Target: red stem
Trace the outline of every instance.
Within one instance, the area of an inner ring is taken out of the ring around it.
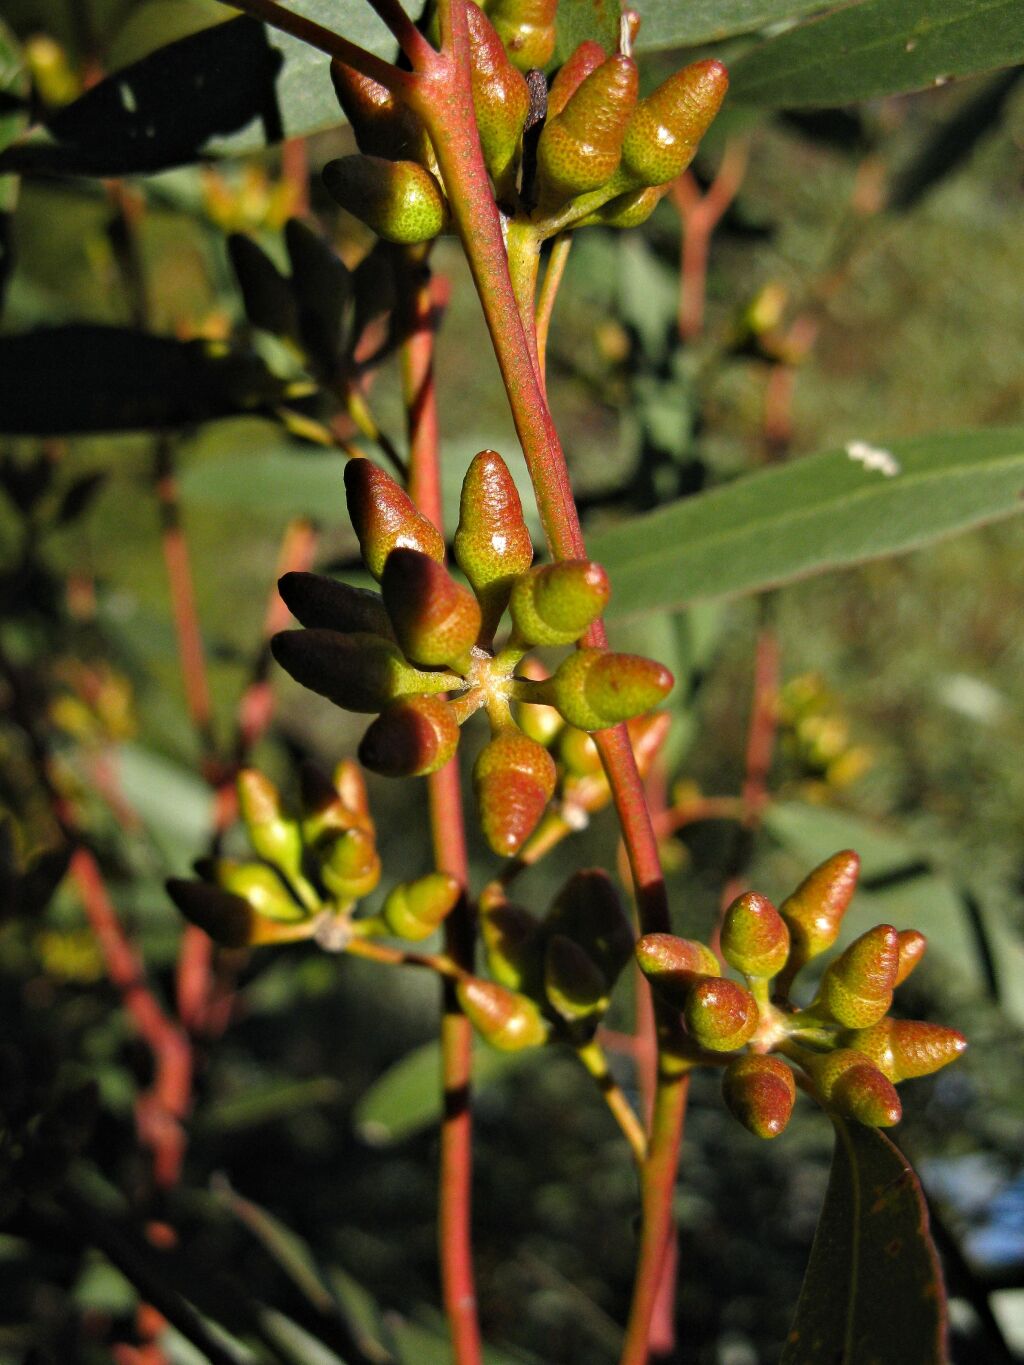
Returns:
[[[671,194],[682,221],[683,228],[678,326],[679,335],[684,340],[693,340],[703,333],[708,262],[711,238],[716,227],[741,187],[747,168],[749,145],[747,139],[736,139],[727,143],[719,170],[707,192],[702,197],[692,173],[687,172],[674,183]]]

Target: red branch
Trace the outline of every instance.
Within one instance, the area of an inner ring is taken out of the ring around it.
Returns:
[[[706,193],[702,195],[692,172],[686,172],[672,185],[671,196],[681,218],[683,226],[678,331],[682,340],[693,340],[703,333],[706,296],[707,271],[711,238],[718,224],[741,187],[747,168],[749,144],[745,138],[728,141],[718,173]]]

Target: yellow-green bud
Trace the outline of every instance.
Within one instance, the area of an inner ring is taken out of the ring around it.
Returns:
[[[381,914],[390,932],[398,937],[413,941],[425,940],[434,932],[457,905],[462,894],[461,886],[455,878],[442,873],[431,873],[414,881],[398,884],[386,897]]]
[[[426,168],[414,161],[390,161],[378,157],[356,154],[326,163],[323,171],[323,180],[331,196],[345,209],[363,222],[385,240],[399,244],[411,245],[432,240],[446,228],[449,216],[447,202],[438,182]]]

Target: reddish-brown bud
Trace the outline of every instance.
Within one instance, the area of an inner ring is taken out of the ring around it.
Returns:
[[[533,557],[533,545],[524,519],[518,490],[502,457],[494,450],[483,450],[475,456],[468,469],[462,485],[459,522],[454,539],[455,557],[480,601],[486,634],[492,635],[507,604],[513,581],[530,567]]]
[[[786,963],[789,953],[789,931],[774,905],[764,896],[751,892],[737,898],[726,911],[721,929],[721,951],[727,962],[748,977],[774,978]]]
[[[884,1018],[873,1026],[849,1032],[844,1038],[844,1043],[867,1056],[887,1078],[895,1083],[932,1074],[958,1058],[967,1047],[967,1039],[956,1030],[925,1021],[912,1021]]]
[[[340,106],[353,130],[360,153],[395,160],[406,159],[421,160],[427,138],[421,122],[411,109],[388,88],[337,59],[331,61],[331,77]]]
[[[380,595],[365,589],[356,588],[323,575],[303,572],[292,572],[284,575],[278,582],[280,596],[292,614],[304,627],[328,629],[342,633],[363,633],[376,634],[388,639],[394,639],[391,623]]]
[[[635,945],[635,955],[640,968],[656,990],[667,1002],[682,1010],[690,992],[697,983],[706,978],[716,978],[721,974],[718,960],[709,947],[699,941],[684,939],[668,933],[653,933],[643,936]]]
[[[586,77],[568,100],[560,114],[546,122],[537,147],[538,180],[541,202],[554,206],[583,193],[602,187],[612,178],[619,166],[626,129],[636,104],[637,92],[637,68],[631,57],[616,53]]]
[[[614,653],[589,648],[578,650],[563,661],[548,685],[548,700],[557,708],[566,721],[585,731],[600,730],[644,713],[663,700],[673,686],[673,676],[664,666],[640,656]]]
[[[898,1123],[902,1116],[902,1107],[894,1086],[864,1054],[852,1049],[842,1049],[818,1056],[807,1061],[807,1067],[823,1097],[840,1113],[868,1126],[889,1127]]]
[[[454,754],[459,741],[459,725],[452,707],[444,698],[435,696],[414,696],[389,705],[366,731],[359,747],[359,760],[369,770],[388,777],[420,777],[438,771]]]
[[[541,1045],[546,1041],[548,1028],[536,1004],[528,998],[496,983],[473,977],[464,977],[458,982],[457,995],[463,1011],[484,1040],[499,1050],[516,1051]]]
[[[406,160],[392,161],[380,157],[355,154],[326,163],[321,176],[328,191],[338,204],[359,219],[386,241],[408,245],[431,241],[446,228],[449,216],[447,201],[438,182],[429,170],[415,161]]]
[[[417,510],[409,497],[387,472],[366,458],[349,460],[345,468],[345,481],[349,515],[358,538],[364,563],[374,577],[380,580],[388,557],[394,548],[410,548],[420,551],[439,563],[443,563],[445,556],[444,540],[437,528]]]
[[[600,565],[588,560],[566,560],[533,568],[519,577],[513,584],[509,606],[513,624],[522,640],[532,645],[547,646],[565,645],[575,642],[602,613],[608,601],[611,589],[607,575]]]
[[[398,937],[413,941],[425,940],[434,932],[457,905],[462,894],[461,886],[455,878],[442,873],[432,873],[413,881],[397,885],[386,897],[381,913],[390,932]]]
[[[898,931],[891,926],[879,925],[860,936],[828,967],[822,979],[816,1003],[833,1018],[848,1028],[863,1028],[875,1023],[886,1015],[891,1004],[898,965]]]
[[[297,682],[349,711],[373,714],[392,702],[412,695],[444,692],[461,681],[453,674],[421,672],[409,664],[395,645],[375,635],[338,633],[326,630],[284,631],[273,637],[271,645],[275,659]]]
[[[768,1055],[745,1055],[730,1062],[723,1075],[723,1097],[731,1113],[754,1135],[763,1139],[775,1138],[785,1129],[791,1116],[796,1096],[796,1084],[791,1069],[779,1058]]]
[[[554,762],[546,749],[518,731],[508,731],[495,737],[482,750],[474,766],[473,780],[483,833],[490,847],[501,856],[513,856],[537,826],[554,791],[557,776]]]
[[[842,919],[851,902],[859,876],[860,860],[855,852],[848,850],[835,854],[813,870],[794,892],[778,908],[790,931],[791,941],[791,967],[793,972],[832,946],[839,934]]]
[[[582,948],[601,970],[610,989],[634,953],[634,932],[624,910],[618,891],[608,874],[601,869],[582,869],[573,874],[560,890],[543,921],[547,933],[555,933],[570,939]]]
[[[523,75],[510,61],[498,32],[480,8],[469,0],[466,11],[470,50],[473,104],[484,157],[487,168],[499,191],[511,185],[530,102],[529,92]]]
[[[688,1032],[699,1045],[713,1051],[734,1051],[746,1044],[756,1031],[759,1017],[756,1003],[750,992],[740,984],[726,978],[707,978],[696,983],[686,998],[684,1016]]]
[[[522,72],[545,67],[553,56],[556,41],[555,18],[558,0],[494,0],[488,7],[488,15],[507,51],[511,62]]]
[[[922,959],[927,947],[927,940],[925,935],[914,929],[899,932],[898,951],[898,966],[895,984],[896,988],[903,983],[916,968]]]
[[[720,62],[710,59],[694,63],[673,75],[637,106],[625,135],[623,146],[623,170],[644,186],[660,186],[674,180],[692,161],[700,141],[720,108],[729,85],[728,72]]]
[[[596,1020],[606,1011],[609,1003],[608,992],[609,987],[603,972],[579,943],[561,934],[555,934],[547,940],[544,963],[544,980],[546,996],[555,1013],[569,1024]]]
[[[603,47],[595,41],[587,40],[579,44],[559,70],[550,86],[547,104],[547,118],[551,119],[562,113],[568,101],[587,77],[606,61],[607,55]]]
[[[495,980],[512,989],[534,995],[539,987],[542,963],[542,946],[539,923],[529,911],[508,901],[499,883],[492,883],[481,895],[478,909],[480,929],[490,973]]]
[[[382,595],[399,644],[409,660],[426,667],[448,666],[464,674],[471,663],[471,650],[480,630],[481,612],[475,596],[451,577],[443,565],[418,550],[400,547],[389,553],[381,579]]]

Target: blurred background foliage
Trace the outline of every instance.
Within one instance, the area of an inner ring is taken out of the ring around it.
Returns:
[[[60,855],[59,811],[70,803],[158,996],[172,1010],[181,925],[162,888],[208,846],[215,801],[183,692],[153,472],[173,459],[208,661],[217,748],[228,753],[240,695],[253,674],[282,534],[295,517],[317,526],[317,564],[355,577],[355,543],[343,510],[340,454],[303,441],[263,410],[178,424],[172,434],[11,435],[0,440],[1,653],[0,792],[12,845],[0,933],[0,1075],[7,1118],[62,1135],[30,1162],[7,1129],[0,1164],[8,1215],[0,1236],[0,1362],[105,1361],[112,1341],[146,1341],[136,1290],[115,1267],[125,1219],[173,1223],[180,1239],[172,1274],[198,1307],[272,1359],[446,1361],[434,1245],[436,983],[297,946],[240,959],[231,1020],[220,1038],[199,1040],[183,1182],[157,1193],[132,1115],[153,1065],[115,991]],[[865,882],[848,933],[883,919],[924,930],[933,948],[899,1002],[909,1013],[963,1029],[973,1046],[957,1068],[908,1087],[900,1139],[925,1176],[950,1285],[956,1360],[1005,1361],[1024,1353],[1024,689],[1022,526],[1013,520],[908,554],[806,581],[773,594],[622,623],[612,643],[656,655],[675,670],[674,726],[659,784],[676,812],[742,790],[755,642],[771,631],[782,659],[778,744],[757,829],[697,814],[664,841],[678,931],[706,935],[731,878],[778,898],[827,853],[852,845],[865,857]],[[689,199],[666,200],[642,232],[581,234],[570,259],[551,342],[551,399],[591,529],[770,464],[858,440],[883,444],[927,432],[1024,423],[1024,319],[1020,289],[1024,84],[1014,68],[915,94],[799,114],[728,106],[697,161]],[[241,342],[288,383],[298,374],[293,355],[248,326],[226,253],[226,232],[245,231],[283,263],[282,226],[312,192],[310,220],[353,267],[371,246],[364,229],[327,202],[316,171],[350,145],[341,127],[266,153],[179,168],[126,183],[32,173],[0,180],[10,254],[2,333],[59,323],[137,324],[140,297],[124,267],[124,216],[132,217],[148,329],[172,338]],[[515,1065],[481,1056],[476,1175],[479,1290],[493,1361],[603,1365],[615,1358],[634,1256],[635,1185],[628,1152],[575,1060],[552,1053]],[[804,1109],[778,1144],[760,1144],[727,1118],[713,1078],[699,1078],[690,1105],[677,1210],[683,1231],[678,1361],[743,1365],[776,1358],[798,1290],[826,1178],[830,1137],[823,1117]],[[208,0],[5,0],[0,90],[19,91],[18,42],[43,105],[65,105],[97,77],[223,16]],[[514,461],[516,443],[479,311],[456,245],[440,241],[432,263],[454,286],[437,353],[447,492],[453,505],[469,456],[490,445]],[[274,673],[275,716],[252,757],[292,793],[299,757],[331,763],[353,752],[362,725]],[[734,180],[711,242],[704,323],[678,338],[681,223],[725,166]],[[370,780],[387,885],[426,869],[429,853],[421,787]],[[606,812],[525,878],[521,895],[539,908],[574,866],[615,865],[613,819]],[[372,389],[375,413],[399,442],[403,418],[394,366],[385,363]],[[95,1125],[86,1144],[59,1107],[90,1077],[98,1084]],[[51,370],[31,382],[57,407],[69,375]],[[198,1358],[173,1330],[161,1339],[171,1360]],[[478,841],[473,864],[481,882],[494,864]]]

